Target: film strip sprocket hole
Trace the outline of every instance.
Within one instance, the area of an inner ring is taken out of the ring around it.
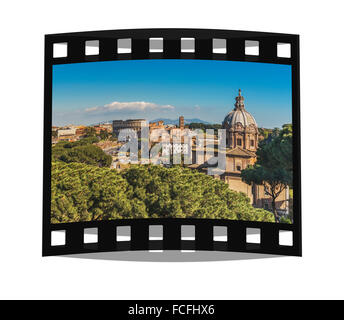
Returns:
[[[277,226],[272,224],[247,222],[243,224],[236,221],[201,221],[197,220],[192,223],[183,219],[175,220],[149,221],[141,219],[132,223],[128,221],[118,222],[112,221],[81,223],[76,228],[74,224],[60,226],[54,225],[49,237],[50,241],[49,245],[56,253],[65,254],[78,252],[83,253],[112,251],[143,250],[157,251],[170,250],[180,250],[184,251],[205,250],[249,252],[272,253],[278,250],[280,254],[293,255],[298,239],[293,230],[293,226]]]
[[[228,39],[211,39],[212,46],[203,42],[197,42],[199,48],[195,49],[195,38],[181,38],[179,43],[180,53],[189,53],[214,55],[214,59],[238,58],[240,55],[235,56],[235,48],[234,46],[231,55],[231,48],[227,46]],[[114,39],[113,47],[118,49],[112,52],[102,50],[102,57],[100,53],[100,44],[103,44],[98,40],[86,40],[84,43],[84,61],[103,61],[104,56],[109,58],[126,59],[132,59],[127,54],[136,54],[132,50],[132,39],[117,39],[117,44]],[[150,58],[160,58],[160,56],[153,53],[161,53],[163,58],[164,56],[170,58],[177,53],[174,51],[168,50],[170,41],[162,38],[150,38],[142,42],[148,49],[145,54],[150,56]],[[56,64],[61,63],[76,62],[79,60],[69,55],[68,42],[59,42],[53,44],[53,57]],[[260,42],[253,40],[245,40],[243,53],[246,61],[264,61],[264,57],[260,55]],[[275,53],[275,57],[271,56],[271,60],[287,63],[291,56],[291,43],[276,43]],[[253,59],[251,60],[250,57],[261,57],[261,60]],[[207,51],[201,48],[207,44]],[[185,59],[187,56],[183,56]]]
[[[131,30],[120,30],[85,32],[48,35],[45,38],[45,86],[44,141],[44,187],[43,220],[43,256],[54,255],[131,250],[148,250],[152,251],[173,250],[189,251],[200,250],[230,251],[301,256],[301,210],[300,123],[299,62],[299,39],[297,35],[257,32],[197,29],[135,29]],[[127,60],[148,60],[150,59],[173,59],[235,61],[287,65],[291,66],[292,110],[292,128],[293,132],[292,151],[293,175],[292,174],[293,196],[292,208],[293,214],[293,224],[223,219],[159,218],[140,219],[125,219],[51,224],[51,199],[52,121],[53,65],[106,61]]]

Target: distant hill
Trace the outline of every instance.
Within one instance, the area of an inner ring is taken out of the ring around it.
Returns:
[[[173,119],[161,118],[157,118],[159,119],[155,119],[148,122],[152,123],[155,122],[162,121],[165,123],[163,124],[178,125],[179,123],[179,119]],[[194,118],[190,119],[184,119],[184,122],[185,124],[196,123],[210,124],[210,123],[197,118]]]
[[[104,121],[96,123],[90,124],[87,126],[94,126],[108,124],[112,124],[112,121],[110,120],[106,121]]]

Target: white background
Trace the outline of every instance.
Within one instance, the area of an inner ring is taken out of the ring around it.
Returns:
[[[344,243],[342,234],[344,225],[343,194],[343,145],[344,140],[343,65],[343,14],[342,1],[200,1],[119,1],[60,1],[6,1],[1,2],[0,75],[1,129],[0,236],[0,298],[43,298],[168,299],[224,299],[343,298]],[[165,263],[89,260],[58,257],[41,258],[42,172],[43,128],[43,56],[44,34],[96,30],[151,27],[212,28],[265,31],[301,34],[301,77],[303,196],[303,257],[211,262]],[[87,279],[87,286],[82,282]]]

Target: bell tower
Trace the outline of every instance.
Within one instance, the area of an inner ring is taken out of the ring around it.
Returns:
[[[180,129],[184,129],[184,116],[180,116],[179,119],[179,127]]]

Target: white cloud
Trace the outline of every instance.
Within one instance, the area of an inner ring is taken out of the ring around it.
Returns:
[[[85,112],[90,113],[103,113],[117,111],[136,111],[157,110],[174,110],[175,107],[171,105],[159,105],[154,103],[141,101],[127,102],[121,102],[115,101],[110,103],[103,106],[99,106],[87,108],[86,107]]]

